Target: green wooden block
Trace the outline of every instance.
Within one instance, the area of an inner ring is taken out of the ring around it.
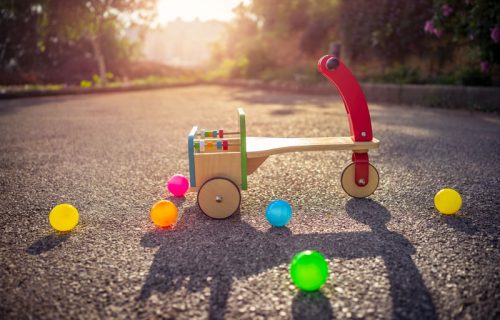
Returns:
[[[245,114],[242,108],[238,108],[240,127],[240,141],[241,163],[241,178],[242,182],[241,186],[242,190],[247,190],[247,163],[246,140],[246,131]]]

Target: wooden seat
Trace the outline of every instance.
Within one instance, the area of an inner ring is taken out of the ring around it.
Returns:
[[[301,138],[281,138],[259,137],[247,137],[246,144],[247,144],[248,174],[252,173],[271,155],[286,153],[290,152],[313,151],[343,150],[362,151],[366,151],[370,149],[374,149],[379,147],[379,140],[374,138],[372,141],[362,142],[354,142],[351,137],[323,137]]]

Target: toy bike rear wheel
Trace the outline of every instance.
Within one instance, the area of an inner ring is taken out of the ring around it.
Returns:
[[[367,197],[373,193],[377,189],[379,182],[379,174],[375,167],[371,164],[369,164],[369,170],[368,183],[362,187],[358,186],[355,182],[355,164],[351,162],[343,171],[341,177],[341,183],[342,187],[347,194],[352,197],[358,198],[362,198]]]
[[[198,192],[198,205],[202,212],[208,216],[215,219],[223,219],[228,217],[235,213],[240,208],[241,197],[239,189],[237,185],[229,179],[220,177],[216,177],[206,181],[201,187]]]

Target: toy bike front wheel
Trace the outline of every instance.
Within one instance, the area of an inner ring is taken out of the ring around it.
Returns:
[[[352,197],[358,198],[362,198],[367,197],[373,193],[377,189],[379,182],[379,176],[378,172],[375,167],[371,164],[369,164],[369,170],[368,183],[362,187],[358,186],[355,182],[355,164],[351,163],[346,167],[342,173],[341,178],[341,183],[342,187],[347,194]]]
[[[220,177],[216,177],[206,181],[201,187],[198,192],[198,205],[204,214],[215,219],[223,219],[228,217],[235,213],[239,208],[241,200],[241,197],[239,189],[237,185],[229,179]]]

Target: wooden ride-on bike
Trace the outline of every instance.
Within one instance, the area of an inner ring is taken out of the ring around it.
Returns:
[[[378,148],[380,142],[372,136],[371,120],[366,99],[357,81],[348,68],[334,56],[328,55],[321,58],[318,63],[318,69],[339,91],[346,109],[350,127],[351,137],[284,138],[254,137],[246,137],[245,112],[239,108],[239,131],[227,132],[221,129],[213,130],[206,130],[193,127],[188,137],[188,146],[190,181],[190,192],[198,192],[198,204],[201,210],[210,217],[220,219],[229,217],[239,209],[241,200],[240,190],[247,190],[247,175],[253,173],[270,155],[290,152],[340,150],[352,150],[352,162],[342,171],[341,184],[345,192],[352,197],[362,198],[371,195],[378,187],[379,175],[374,166],[369,163],[368,150]]]

